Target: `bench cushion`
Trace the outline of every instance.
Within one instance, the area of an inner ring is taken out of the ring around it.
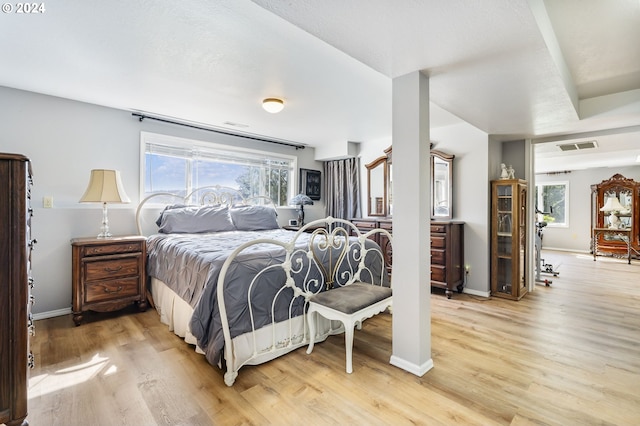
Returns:
[[[310,301],[346,314],[351,314],[389,297],[392,295],[392,289],[388,287],[383,287],[366,283],[356,282],[349,285],[332,289],[318,294],[312,297]]]

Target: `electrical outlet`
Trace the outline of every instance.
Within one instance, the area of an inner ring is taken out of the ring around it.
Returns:
[[[466,265],[464,266],[465,270],[465,273],[468,274],[470,273],[470,265]]]
[[[47,196],[43,197],[43,208],[53,208],[53,197],[51,196]]]

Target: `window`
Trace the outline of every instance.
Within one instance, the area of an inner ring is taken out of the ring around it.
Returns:
[[[569,197],[568,182],[546,182],[537,184],[535,189],[536,211],[540,211],[538,219],[546,222],[549,227],[568,227],[568,201]]]
[[[244,197],[259,196],[267,196],[278,206],[285,206],[293,193],[294,187],[288,183],[295,182],[296,157],[222,145],[142,132],[141,137],[142,164],[141,171],[142,199],[156,192],[188,193],[197,188],[206,186],[217,185],[229,187],[239,190]]]

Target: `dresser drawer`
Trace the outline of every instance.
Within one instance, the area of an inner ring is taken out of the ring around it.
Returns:
[[[432,233],[431,238],[431,247],[434,248],[440,248],[442,249],[446,248],[446,239],[444,235],[433,235]]]
[[[444,225],[436,225],[432,224],[431,226],[430,224],[430,232],[433,233],[445,233],[446,231],[446,226]]]
[[[431,253],[431,264],[434,265],[445,265],[446,255],[446,251],[444,250],[433,250],[432,248]]]
[[[139,280],[137,276],[128,278],[109,280],[91,283],[87,283],[85,289],[85,303],[92,303],[118,299],[129,296],[135,296],[139,294],[139,290],[138,288]]]
[[[95,256],[115,254],[133,253],[142,251],[142,246],[143,242],[137,241],[139,242],[126,242],[114,244],[104,245],[87,246],[83,247],[83,256]]]
[[[431,280],[434,281],[446,282],[446,267],[441,265],[436,265],[432,264],[431,267]]]
[[[85,262],[85,275],[84,280],[89,281],[118,278],[122,277],[133,276],[137,278],[140,274],[139,264],[140,266],[139,256],[132,256],[128,257],[108,260],[103,260],[89,261]]]

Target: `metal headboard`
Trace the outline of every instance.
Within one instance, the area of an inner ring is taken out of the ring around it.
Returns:
[[[161,192],[152,194],[143,199],[138,205],[136,212],[136,223],[138,235],[150,235],[157,232],[158,227],[155,222],[161,210],[167,205],[174,204],[197,205],[226,205],[230,206],[253,205],[266,205],[275,208],[275,206],[270,198],[265,196],[258,196],[244,197],[239,190],[233,188],[217,185],[212,186],[207,186],[195,189],[188,194],[180,193]]]

